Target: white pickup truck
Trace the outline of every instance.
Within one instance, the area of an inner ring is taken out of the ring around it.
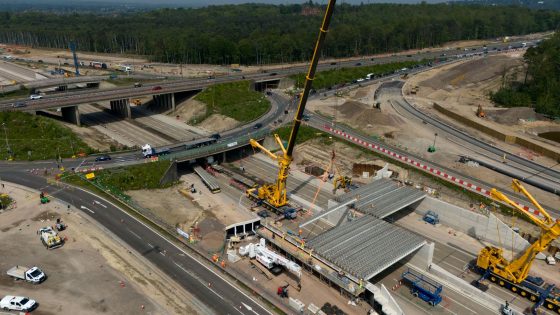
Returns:
[[[43,282],[47,278],[46,274],[37,267],[28,268],[28,267],[18,265],[9,269],[6,274],[14,278],[24,280],[36,284]]]
[[[25,311],[30,311],[36,308],[39,305],[35,301],[26,297],[16,296],[6,296],[0,300],[0,308],[4,310]]]

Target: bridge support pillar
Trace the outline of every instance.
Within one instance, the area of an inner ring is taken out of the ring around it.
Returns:
[[[226,155],[227,157],[225,150],[222,154],[222,163],[226,163],[227,162]]]
[[[154,106],[160,109],[166,110],[170,109],[175,110],[175,102],[174,93],[169,93],[167,94],[153,95],[153,102]]]
[[[111,110],[122,117],[127,118],[131,118],[131,109],[129,99],[122,99],[118,100],[114,100],[110,101],[110,104]]]
[[[67,121],[76,124],[77,126],[81,126],[80,117],[78,106],[72,106],[68,107],[65,107],[61,108],[62,117]]]

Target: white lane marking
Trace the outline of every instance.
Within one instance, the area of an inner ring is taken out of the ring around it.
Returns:
[[[253,313],[258,315],[258,313],[253,310],[252,307],[251,307],[248,305],[244,303],[241,304],[245,307],[245,308]]]
[[[164,252],[159,252],[162,256],[166,256]]]
[[[82,188],[74,186],[68,185],[69,186],[78,189],[87,194],[98,198],[111,205],[140,224],[165,241],[178,250],[183,253],[204,268],[219,278],[225,283],[254,303],[256,305],[257,305],[268,314],[275,315],[263,306],[254,299],[248,295],[229,281],[220,275],[198,259],[188,253],[171,241],[150,227],[119,207],[113,203]],[[217,297],[220,295],[216,293]],[[210,290],[214,292],[216,291]]]
[[[126,229],[132,234],[139,239],[141,239],[141,237],[137,234],[128,228]]]
[[[93,214],[96,213],[94,211],[82,205],[80,208],[83,210],[86,210]]]
[[[94,200],[94,203],[102,207],[107,208],[107,206],[103,204],[96,200]]]
[[[174,261],[174,264],[183,271],[188,274],[195,279],[201,283],[205,285],[206,288],[212,292],[222,300],[224,300],[225,301],[223,297],[218,293],[211,288],[207,286],[206,285],[203,280],[191,271],[186,269],[180,264]],[[235,305],[231,305],[235,308],[236,308]]]
[[[470,311],[472,315],[473,314],[477,314],[477,312],[473,310],[461,303],[452,298],[448,295],[446,297],[451,300],[455,302],[455,303],[460,305],[464,308]]]
[[[150,247],[155,248],[155,246],[148,242],[149,243],[147,243]]]

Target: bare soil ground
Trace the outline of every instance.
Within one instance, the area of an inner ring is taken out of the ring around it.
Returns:
[[[64,125],[71,129],[75,133],[90,147],[96,149],[100,151],[109,151],[112,146],[116,148],[122,147],[120,143],[93,128],[78,127],[77,125],[71,123],[61,122]]]
[[[489,93],[498,90],[502,84],[504,75],[510,80],[522,80],[525,72],[522,57],[523,51],[519,51],[466,61],[458,64],[442,67],[413,76],[406,84],[405,91],[409,91],[411,87],[418,86],[419,90],[416,95],[407,95],[408,99],[417,106],[428,112],[454,124],[458,123],[439,113],[433,109],[432,104],[435,102],[470,119],[481,120],[476,115],[477,106],[481,105],[486,112],[488,117],[484,119],[485,124],[499,131],[531,140],[554,150],[559,148],[554,143],[543,139],[534,134],[533,130],[541,128],[560,128],[560,124],[547,120],[542,120],[543,116],[536,114],[532,108],[517,108],[501,109],[495,108],[489,97]],[[545,165],[551,165],[555,163],[535,154],[534,159]],[[523,154],[523,149],[519,147],[509,146],[505,144],[498,144],[508,148],[510,152],[519,152]],[[489,138],[489,141],[498,141],[487,136],[479,135],[483,138]],[[477,134],[477,130],[469,130],[472,134]]]
[[[32,193],[5,182],[6,188],[2,191],[7,193],[17,201],[17,208],[0,214],[0,254],[1,258],[0,263],[0,290],[5,294],[29,296],[41,304],[33,314],[192,314],[198,313],[190,305],[191,296],[135,253],[131,252],[111,235],[108,234],[74,208],[69,209],[55,200],[46,205],[39,205],[37,193]],[[56,218],[61,218],[69,227],[60,234],[68,239],[63,247],[46,251],[35,232],[41,227],[54,224]],[[15,265],[38,266],[46,272],[49,277],[45,282],[39,285],[17,282],[5,275],[4,271]]]
[[[225,227],[234,223],[245,221],[254,217],[250,211],[239,208],[237,201],[232,199],[224,193],[212,194],[195,173],[189,173],[180,177],[182,183],[168,189],[128,191],[127,194],[131,196],[133,200],[143,207],[149,209],[158,217],[171,226],[179,227],[185,231],[189,231],[196,226],[200,231],[198,237],[200,247],[209,252],[219,251],[224,246],[225,236]],[[182,188],[188,192],[186,196],[177,191]],[[191,183],[195,188],[197,193],[190,193]]]
[[[240,123],[234,119],[229,117],[218,114],[213,114],[208,117],[202,122],[197,124],[196,119],[203,116],[206,112],[207,109],[205,104],[192,98],[179,104],[178,105],[175,113],[169,114],[176,116],[180,120],[186,123],[192,123],[196,124],[196,127],[203,129],[209,133],[216,132],[220,132],[232,129],[240,125]]]

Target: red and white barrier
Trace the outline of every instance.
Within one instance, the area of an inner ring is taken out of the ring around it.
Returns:
[[[489,198],[490,198],[490,191],[484,188],[475,185],[464,180],[448,174],[443,171],[439,170],[423,164],[408,157],[394,152],[378,145],[367,142],[350,135],[343,131],[332,128],[331,126],[325,125],[324,129],[328,132],[342,137],[369,149],[373,151],[377,151],[384,154],[397,159],[405,163],[413,166],[423,171],[428,172],[447,181],[452,182],[457,185]],[[526,211],[538,216],[541,216],[539,210],[517,203],[520,206]]]

